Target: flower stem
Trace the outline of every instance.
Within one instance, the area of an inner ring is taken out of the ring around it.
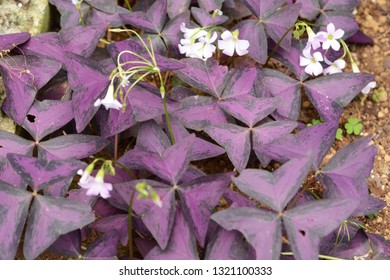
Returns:
[[[131,6],[128,0],[125,0],[125,3],[129,11],[132,12],[133,11]]]
[[[173,129],[172,128],[168,111],[167,106],[166,97],[164,97],[163,100],[165,116],[168,128],[170,135],[172,145],[176,144],[175,143],[175,138],[173,133]]]
[[[131,194],[128,210],[128,245],[128,251],[129,259],[133,259],[134,258],[133,239],[133,234],[132,221],[133,203],[136,191],[136,188],[134,188]]]
[[[291,26],[279,40],[272,50],[267,59],[264,65],[262,66],[266,67],[269,61],[273,55],[276,51],[279,46],[284,39],[289,33],[291,31],[295,28],[295,24],[292,26]]]

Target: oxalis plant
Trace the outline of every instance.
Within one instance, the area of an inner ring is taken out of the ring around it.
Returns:
[[[17,256],[33,260],[47,250],[68,258],[90,259],[385,259],[390,257],[390,243],[380,236],[369,232],[358,218],[378,212],[386,203],[369,194],[367,183],[377,150],[369,137],[356,137],[325,163],[324,158],[334,142],[343,108],[362,92],[366,94],[376,85],[373,75],[361,73],[348,48],[348,43],[369,43],[371,39],[360,32],[352,14],[358,1],[188,0],[124,1],[124,8],[109,0],[51,0],[61,14],[61,30],[32,36],[27,33],[0,35],[0,69],[6,94],[2,109],[19,126],[15,134],[0,130],[0,259],[13,259]],[[309,126],[299,119],[302,97],[309,99],[322,122]],[[200,160],[215,162],[218,155],[230,162],[221,173],[210,172]],[[353,72],[344,72],[348,64]]]

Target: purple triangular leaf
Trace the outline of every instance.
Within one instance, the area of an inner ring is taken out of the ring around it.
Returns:
[[[341,115],[343,107],[347,106],[355,96],[359,94],[364,87],[370,82],[374,80],[373,76],[369,74],[359,73],[336,73],[328,76],[316,78],[316,79],[304,83],[305,91],[313,105],[316,107],[321,117],[325,120],[337,120]],[[334,90],[335,87],[339,90]]]
[[[261,1],[253,0],[243,0],[243,2],[250,10],[255,16],[259,18],[263,18],[268,16],[273,13],[282,5],[287,1],[283,0],[265,0]]]
[[[372,257],[373,259],[382,260],[390,260],[390,241],[384,238],[380,235],[379,234],[367,233],[367,235],[370,240],[372,250],[374,255]]]
[[[324,186],[325,191],[323,195],[327,198],[335,198],[339,199],[343,198],[354,199],[360,202],[359,207],[355,210],[354,215],[367,215],[378,211],[383,208],[386,204],[385,202],[369,195],[368,188],[366,180],[369,176],[372,169],[375,156],[377,152],[377,148],[373,145],[369,145],[370,139],[369,137],[365,137],[349,144],[336,153],[329,161],[326,166],[322,168],[321,173],[317,176]]]
[[[319,0],[309,0],[311,1],[305,0],[297,0],[294,2],[299,3],[302,5],[300,12],[300,16],[303,18],[310,20],[314,20],[320,12],[321,8]]]
[[[9,153],[7,157],[16,172],[22,175],[24,181],[36,192],[43,188],[64,180],[75,175],[79,169],[83,169],[86,164],[74,159],[61,160],[49,161],[28,156]]]
[[[104,233],[106,234],[112,231],[117,231],[117,234],[119,238],[120,243],[125,247],[128,241],[128,214],[118,214],[116,215],[112,215],[102,219],[90,225],[91,228]]]
[[[184,82],[195,88],[208,93],[216,98],[220,98],[226,82],[228,69],[226,66],[218,65],[216,60],[212,58],[205,61],[198,59],[191,58],[187,58],[180,61],[186,64],[186,68],[175,71],[178,77]]]
[[[43,102],[35,101],[29,111],[22,126],[28,131],[35,141],[39,141],[46,136],[60,128],[66,124],[73,119],[73,110],[72,106],[71,101],[66,101],[44,100]]]
[[[110,142],[98,136],[75,134],[74,135],[70,134],[54,138],[50,140],[39,143],[38,148],[38,157],[44,159],[48,160],[61,159],[67,159],[71,158],[80,159],[90,156],[103,149]]]
[[[22,32],[20,33],[4,34],[0,35],[0,54],[4,51],[9,51],[16,47],[16,46],[21,44],[25,42],[30,39],[31,35],[30,33],[26,32]]]
[[[349,43],[356,44],[368,44],[373,45],[374,43],[373,39],[367,35],[365,34],[360,30],[358,30],[358,31],[348,38],[347,42]]]
[[[111,14],[107,13],[94,9],[93,8],[89,15],[88,13],[87,16],[86,21],[90,26],[94,26],[99,25],[103,23],[108,23],[110,27],[115,27],[124,26],[125,24],[124,19],[123,21],[122,17],[126,17],[130,14],[129,10],[123,7],[119,6],[117,6],[116,12]]]
[[[74,5],[71,1],[55,0],[50,0],[48,1],[52,4],[57,8],[61,15],[60,25],[62,29],[65,29],[73,27],[81,24],[79,11],[77,9],[76,5]],[[81,3],[81,11],[83,15],[87,14],[88,9],[89,11],[90,6],[84,3]]]
[[[224,102],[220,104],[220,107],[233,116],[244,123],[250,128],[253,128],[254,125],[266,117],[276,109],[280,102],[280,98],[261,98],[249,97],[245,99],[231,99]]]
[[[264,155],[280,162],[285,162],[290,159],[296,158],[313,156],[313,169],[318,169],[324,157],[332,145],[335,139],[336,131],[338,127],[338,122],[327,122],[306,128],[305,128],[295,135],[287,135],[267,145],[267,149],[263,149]]]
[[[199,7],[202,8],[208,12],[213,11],[218,9],[221,10],[222,8],[222,3],[225,1],[223,0],[198,0]]]
[[[156,33],[161,32],[164,24],[166,20],[166,14],[167,4],[166,0],[157,0],[154,4],[150,6],[147,12],[137,11],[127,15],[122,15],[122,19],[128,24],[130,24],[135,27],[143,30],[147,32]]]
[[[215,157],[224,153],[225,153],[225,150],[219,146],[211,143],[196,136],[194,143],[192,151],[191,160],[192,161],[200,160]],[[175,141],[179,142],[190,134],[177,120],[171,119],[171,124],[173,132],[175,139]],[[164,137],[169,141],[167,136]],[[139,140],[139,134],[137,138]]]
[[[191,7],[191,12],[194,17],[198,23],[202,26],[210,26],[214,24],[216,25],[220,25],[224,23],[229,20],[229,17],[228,17],[224,15],[216,15],[215,18],[209,13],[204,9],[195,7]]]
[[[240,39],[244,39],[249,41],[250,45],[248,49],[250,57],[260,64],[264,64],[267,58],[267,51],[268,45],[267,40],[267,36],[264,29],[264,25],[258,23],[258,20],[248,19],[236,25],[233,29],[238,29],[240,33],[239,34]]]
[[[26,140],[14,134],[10,133],[6,131],[0,130],[0,176],[1,180],[12,185],[18,188],[26,188],[27,184],[23,180],[20,174],[17,173],[9,162],[7,158],[7,153],[13,153],[32,156],[33,151],[35,144],[34,142]]]
[[[104,36],[108,25],[104,23],[99,25],[89,26],[77,26],[67,29],[63,29],[58,33],[52,32],[39,34],[34,36],[26,43],[21,46],[22,50],[27,54],[42,55],[60,62],[66,65],[67,61],[66,52],[71,52],[86,57],[90,57],[98,44],[100,39]]]
[[[257,80],[262,78],[260,70],[256,68],[252,67],[242,67],[230,70],[226,77],[226,82],[224,90],[221,97],[216,97],[219,101],[223,100],[225,101],[231,98],[235,98],[252,97],[253,86],[257,81]]]
[[[282,37],[283,39],[280,43],[280,47],[286,50],[290,50],[291,40],[292,36],[288,35],[283,38],[286,32],[294,25],[298,17],[301,6],[301,4],[295,4],[291,5],[288,5],[279,9],[274,13],[266,18],[264,21],[265,28],[268,34],[275,42],[279,42]],[[289,32],[292,33],[292,30]]]
[[[212,260],[251,260],[255,259],[255,254],[253,249],[243,238],[242,234],[239,232],[234,230],[230,231],[227,231],[222,228],[219,228],[216,233],[214,233],[209,242],[207,248],[206,252],[205,259]]]
[[[258,209],[250,208],[231,208],[216,213],[211,216],[211,219],[227,230],[236,230],[241,232],[256,251],[256,259],[263,259],[267,260],[272,259],[279,259],[280,255],[282,242],[281,225],[281,218],[273,213]]]
[[[179,14],[184,12],[188,10],[189,6],[190,6],[191,0],[167,0],[167,13],[169,17],[171,19]]]
[[[199,259],[198,253],[197,251],[196,240],[194,236],[191,232],[184,216],[180,208],[176,209],[176,215],[172,231],[172,235],[166,248],[162,249],[157,246],[152,249],[145,257],[145,260],[194,260]]]
[[[170,53],[172,56],[177,58],[182,56],[179,51],[178,44],[179,44],[182,37],[182,33],[180,29],[180,25],[185,22],[186,26],[190,26],[190,11],[187,10],[180,14],[179,14],[173,18],[165,25],[161,35],[168,48]],[[159,38],[160,40],[161,42],[161,38]],[[165,51],[165,47],[164,45],[164,49]]]
[[[95,62],[75,54],[67,52],[67,67],[69,83],[74,91],[72,99],[77,132],[83,131],[98,110],[98,107],[94,106],[95,101],[99,98],[106,89],[109,84],[110,80],[105,70],[102,66]]]
[[[117,6],[116,1],[108,0],[85,0],[86,4],[87,3],[93,7],[106,13],[115,13]]]
[[[19,124],[23,123],[24,119],[34,100],[37,90],[41,88],[58,72],[61,67],[59,63],[45,58],[33,56],[14,56],[11,58],[5,58],[0,61],[0,71],[2,75],[4,86],[7,96],[3,103],[2,108],[6,113],[12,117],[15,122]],[[44,73],[40,70],[44,68]]]
[[[72,257],[79,257],[81,253],[81,234],[80,230],[76,230],[60,236],[49,248],[49,250],[61,255]]]
[[[263,69],[265,78],[264,79],[265,84],[272,96],[279,97],[281,101],[277,108],[277,113],[292,120],[298,120],[301,104],[301,86],[299,82],[293,79],[281,72],[276,70],[270,69]]]
[[[21,237],[25,222],[28,215],[28,211],[32,197],[31,193],[14,187],[1,181],[0,182],[0,259],[10,260],[14,259],[17,252],[20,237]]]
[[[291,248],[294,254],[294,259],[318,259],[319,255],[319,249],[320,239],[330,233],[338,227],[341,222],[349,218],[358,205],[358,201],[345,199],[343,200],[325,200],[310,202],[287,211],[283,215],[283,219],[290,243]]]
[[[183,125],[188,128],[199,131],[210,125],[226,124],[227,120],[224,112],[222,111],[213,98],[205,96],[191,96],[181,100],[179,108],[172,112],[173,117],[177,120]]]
[[[252,147],[261,163],[263,167],[267,166],[271,160],[270,158],[264,155],[264,151],[266,151],[268,145],[287,135],[296,128],[297,124],[296,122],[284,121],[271,121],[256,127],[252,131],[253,147]]]
[[[152,186],[161,199],[162,207],[158,207],[151,199],[134,200],[133,204],[133,208],[136,214],[140,216],[145,225],[159,244],[160,248],[164,249],[167,245],[170,237],[175,215],[175,192],[170,186],[157,182],[149,180],[137,180],[133,181],[114,185],[114,189],[112,193],[112,198],[109,199],[115,206],[127,211],[131,195],[136,184],[145,182]]]
[[[149,171],[173,184],[177,184],[180,180],[187,168],[191,158],[192,152],[192,147],[196,136],[192,134],[187,137],[181,141],[164,150],[162,154],[150,153],[145,152],[145,155],[142,159],[142,163]]]
[[[160,154],[171,145],[170,140],[158,124],[154,121],[149,121],[141,123],[139,127],[137,136],[136,149],[139,149],[143,151],[152,152]]]
[[[194,180],[186,184],[180,185],[178,192],[179,193],[183,212],[190,227],[195,234],[201,246],[203,247],[205,242],[207,230],[210,218],[214,208],[219,203],[220,199],[225,191],[229,186],[231,173],[223,173],[225,174],[208,175]]]
[[[295,195],[301,186],[301,185],[306,178],[311,166],[311,158],[302,158],[289,161],[272,173],[264,170],[252,169],[244,169],[238,177],[233,177],[232,179],[235,185],[244,193],[250,197],[258,200],[278,212],[282,212],[289,202]]]
[[[84,255],[85,258],[89,260],[98,260],[117,259],[118,253],[118,249],[119,239],[117,230],[113,230],[96,239],[92,244],[90,244],[87,250]]]
[[[229,158],[237,170],[240,172],[245,168],[248,162],[251,150],[250,135],[250,129],[231,124],[227,124],[225,125],[220,125],[210,126],[206,127],[204,131],[214,140],[220,145],[225,148]]]
[[[256,202],[253,200],[247,197],[236,191],[232,190],[230,188],[226,190],[223,196],[224,198],[230,206],[234,205],[237,207],[249,207],[256,208],[257,206]]]
[[[95,218],[90,207],[83,203],[66,199],[45,197],[38,195],[35,198],[31,207],[30,212],[29,220],[27,224],[23,250],[26,259],[33,259],[35,258],[46,249],[61,235],[83,227],[94,221]]]

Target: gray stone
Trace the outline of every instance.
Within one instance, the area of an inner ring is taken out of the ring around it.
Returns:
[[[50,18],[50,9],[48,0],[21,0],[17,1],[11,0],[0,0],[0,34],[5,34],[23,32],[28,32],[33,35],[45,32],[47,32],[49,28]]]

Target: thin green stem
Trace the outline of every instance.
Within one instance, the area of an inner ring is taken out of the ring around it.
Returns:
[[[167,124],[171,139],[172,145],[176,144],[175,143],[175,138],[173,132],[173,130],[171,124],[169,115],[167,107],[166,97],[164,97],[163,100],[165,116]]]
[[[266,67],[269,61],[273,55],[276,51],[279,46],[284,39],[289,33],[291,31],[295,28],[295,23],[293,26],[288,29],[286,33],[282,36],[272,50],[265,63],[263,66]]]
[[[129,259],[133,259],[134,257],[133,238],[132,218],[133,207],[133,203],[136,191],[136,188],[134,188],[131,194],[128,210],[128,245],[128,251]]]
[[[125,0],[125,4],[126,4],[128,10],[131,12],[133,11],[131,6],[128,0]]]

